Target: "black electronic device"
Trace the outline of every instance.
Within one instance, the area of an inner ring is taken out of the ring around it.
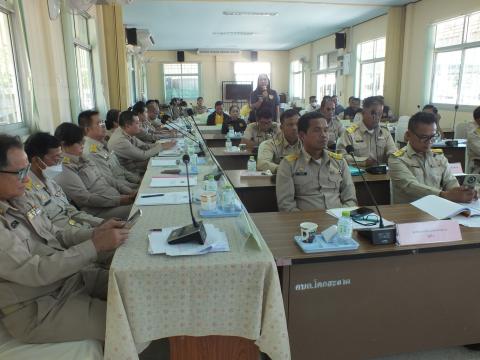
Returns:
[[[454,147],[458,146],[458,141],[456,140],[445,140],[445,145],[450,147]]]
[[[357,230],[357,233],[361,236],[366,238],[371,241],[371,243],[375,245],[390,244],[394,243],[396,240],[396,226],[386,226],[384,225],[382,216],[375,198],[371,192],[370,188],[364,177],[361,171],[360,174],[364,183],[368,193],[376,209],[377,213],[379,217],[379,228],[372,228],[361,230]],[[351,155],[358,169],[359,168],[354,153],[354,149],[352,145],[348,145],[346,148],[346,152]]]
[[[338,49],[345,49],[346,47],[346,33],[335,33],[335,48]]]
[[[177,51],[177,62],[184,62],[185,60],[185,55],[184,51]]]
[[[192,223],[192,224],[187,225],[173,231],[172,231],[167,239],[168,244],[172,245],[190,242],[194,242],[204,245],[207,234],[202,221],[197,222],[193,214],[191,194],[190,191],[189,175],[188,166],[190,159],[189,155],[185,154],[182,159],[182,160],[186,167],[187,185],[189,200],[189,205]]]
[[[372,166],[365,168],[365,171],[371,174],[377,174],[375,175],[382,174],[386,174],[387,172],[387,166],[385,165],[375,165],[377,166]]]
[[[124,226],[124,227],[129,228],[133,227],[133,226],[138,220],[142,215],[142,211],[141,209],[137,209],[128,219],[125,223]]]
[[[371,209],[366,207],[360,207],[356,209],[351,211],[350,212],[350,217],[354,218],[357,217],[362,217],[373,213],[375,212]]]
[[[228,100],[248,100],[253,90],[252,88],[252,84],[248,84],[225,84],[225,99]]]
[[[125,28],[125,34],[127,45],[130,45],[137,46],[138,42],[137,41],[137,29],[135,28]]]

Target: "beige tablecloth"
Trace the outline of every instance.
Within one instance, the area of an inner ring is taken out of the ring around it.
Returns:
[[[272,255],[247,213],[235,218],[203,219],[205,223],[212,223],[227,234],[231,251],[224,253],[214,253],[198,256],[174,257],[147,254],[147,234],[149,229],[185,225],[191,221],[187,204],[162,206],[142,206],[143,215],[133,228],[128,242],[117,250],[110,270],[105,351],[105,360],[138,359],[136,345],[156,339],[182,335],[198,336],[215,335],[237,336],[255,340],[261,351],[266,353],[273,359],[291,359],[285,314],[276,266]],[[161,168],[149,167],[141,186],[140,192],[186,191],[186,188],[153,189],[148,187],[152,175],[159,175]],[[204,174],[211,170],[213,166],[200,166],[199,185]],[[198,219],[197,213],[199,206],[194,204],[194,210]]]

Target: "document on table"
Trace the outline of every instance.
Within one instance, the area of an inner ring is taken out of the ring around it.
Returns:
[[[156,176],[151,179],[150,187],[179,187],[188,186],[187,181],[187,176]],[[197,176],[190,176],[189,179],[190,185],[193,186],[197,185]]]
[[[342,212],[345,211],[352,211],[358,209],[358,207],[351,207],[347,208],[341,208],[329,209],[325,212],[330,215],[338,219],[342,216]],[[364,225],[353,222],[353,229],[356,230],[366,229],[377,228],[379,227],[379,224],[373,225]],[[388,220],[384,218],[383,219],[384,226],[387,226],[394,225],[394,222]],[[372,219],[372,217],[377,217],[377,219],[379,219],[378,215],[374,213],[370,214],[369,215],[369,219]]]
[[[174,149],[163,150],[159,152],[158,157],[166,157],[179,156],[183,153],[182,152],[181,150],[177,148],[172,148]]]
[[[178,159],[174,157],[169,157],[171,158],[164,157],[166,158],[159,158],[161,159],[154,158],[152,159],[151,164],[151,165],[155,167],[166,166],[176,166],[177,164]]]
[[[136,200],[135,204],[140,206],[163,205],[185,204],[189,204],[188,192],[179,192],[157,193],[140,193]]]
[[[211,252],[226,252],[230,251],[228,240],[225,233],[221,231],[212,224],[204,224],[206,232],[206,239],[205,244],[189,243],[172,245],[168,244],[167,239],[171,232],[179,227],[174,227],[164,228],[160,231],[152,231],[148,236],[149,243],[148,252],[150,254],[165,254],[169,256],[201,255]]]
[[[475,208],[472,204],[461,204],[453,202],[435,195],[429,195],[412,202],[411,204],[421,210],[440,220],[450,218],[456,217],[461,214],[465,217],[480,216],[480,210]]]

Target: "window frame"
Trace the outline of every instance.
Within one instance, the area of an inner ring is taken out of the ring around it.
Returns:
[[[355,92],[355,96],[356,96],[362,99],[366,97],[364,95],[363,98],[361,93],[362,85],[362,66],[364,65],[373,64],[373,72],[375,75],[375,68],[377,63],[384,62],[383,83],[385,85],[385,52],[383,56],[384,57],[376,57],[376,51],[377,41],[384,39],[385,41],[385,50],[386,52],[386,36],[382,36],[377,38],[376,38],[362,42],[357,44],[356,50],[357,64],[357,70]],[[361,53],[359,53],[359,50],[363,44],[370,43],[371,41],[374,45],[373,55],[372,59],[366,60],[361,60]],[[374,93],[369,96],[376,96],[383,95],[383,88],[381,93]],[[375,91],[375,85],[373,89]]]
[[[252,81],[253,83],[253,89],[255,90],[257,86],[258,79],[258,75],[262,74],[261,73],[261,72],[257,74],[255,79],[252,78],[251,80],[239,79],[237,77],[238,72],[235,72],[235,64],[240,63],[256,63],[269,64],[269,71],[270,72],[266,73],[270,81],[270,86],[272,83],[272,79],[271,75],[272,71],[272,66],[271,62],[263,61],[257,62],[259,61],[234,61],[233,64],[233,69],[234,78],[236,82],[248,82]],[[246,74],[247,73],[243,73],[242,75]],[[252,75],[254,75],[253,72]]]
[[[334,93],[330,96],[336,95],[337,85],[337,71],[341,69],[337,60],[336,66],[331,66],[329,59],[334,55],[338,59],[338,51],[330,51],[332,52],[322,53],[317,55],[317,70],[313,73],[316,77],[316,82],[315,95],[318,101],[321,101],[321,97],[319,93],[319,76],[324,75],[325,77],[331,74],[335,74],[335,82]],[[326,68],[320,68],[321,63],[320,58],[325,58]]]
[[[191,99],[189,98],[184,98],[182,92],[182,99],[195,100],[201,93],[201,63],[199,62],[163,62],[162,65],[163,82],[164,100],[167,103],[169,103],[171,99],[167,99],[167,94],[165,78],[167,76],[181,76],[179,77],[188,76],[197,76],[198,90],[198,92],[197,97]],[[182,73],[166,73],[165,70],[165,65],[169,65],[172,64],[177,64],[181,65],[182,68],[183,65],[196,64],[197,66],[197,73],[195,74],[183,74],[183,70],[182,69]]]
[[[25,111],[24,104],[22,101],[22,96],[23,80],[20,76],[17,53],[18,49],[15,38],[14,23],[12,17],[17,16],[12,5],[8,1],[0,0],[0,11],[7,15],[8,22],[10,43],[13,57],[13,64],[15,71],[15,77],[17,84],[17,91],[19,111],[20,121],[16,123],[12,124],[0,125],[0,132],[2,132],[17,135],[24,135],[28,134],[28,125],[25,116]]]
[[[293,101],[298,100],[303,100],[305,97],[305,83],[304,68],[304,64],[299,58],[298,60],[294,60],[290,62],[290,75],[291,99],[289,99]],[[300,97],[296,96],[295,97],[293,93],[294,89],[294,79],[295,75],[300,75],[301,81],[301,92]],[[298,63],[300,66],[300,70],[296,71],[294,71],[294,63]]]
[[[467,30],[470,16],[480,13],[479,10],[471,13],[446,19],[433,24],[433,30],[432,34],[433,38],[432,45],[432,60],[431,73],[430,86],[429,103],[434,104],[438,109],[451,110],[453,106],[458,105],[461,112],[462,111],[469,111],[475,109],[477,105],[460,104],[461,87],[463,78],[464,63],[466,51],[473,48],[480,48],[480,41],[470,42],[466,42]],[[438,54],[452,52],[455,51],[461,51],[461,60],[459,69],[457,89],[456,100],[455,104],[442,103],[433,101],[433,97],[437,59]],[[441,23],[457,19],[458,18],[463,18],[463,23],[462,42],[459,44],[440,47],[435,47],[435,42],[437,31],[437,26]]]

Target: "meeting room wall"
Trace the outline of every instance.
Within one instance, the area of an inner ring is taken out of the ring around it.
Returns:
[[[408,115],[417,111],[417,105],[423,105],[430,102],[430,96],[432,73],[433,47],[433,24],[440,21],[471,13],[480,10],[480,1],[472,0],[442,1],[441,7],[438,0],[424,0],[407,6],[406,19],[401,90],[400,111],[402,115]],[[447,106],[439,106],[439,111],[442,115],[441,126],[449,129],[453,124],[454,105]],[[474,107],[466,107],[460,106],[456,121],[471,121]]]
[[[239,54],[231,55],[199,55],[192,51],[185,51],[185,62],[195,62],[200,64],[199,77],[200,75],[200,95],[204,97],[206,106],[213,107],[214,102],[222,98],[221,85],[223,81],[231,81],[235,80],[234,67],[235,62],[251,62],[251,51],[243,51]],[[162,102],[165,100],[163,75],[163,63],[177,63],[177,51],[150,51],[145,54],[147,73],[147,92],[149,98],[157,98]],[[271,68],[272,87],[280,93],[288,91],[289,71],[289,51],[258,51],[258,62],[270,62]],[[194,102],[194,99],[188,99],[188,101]]]

